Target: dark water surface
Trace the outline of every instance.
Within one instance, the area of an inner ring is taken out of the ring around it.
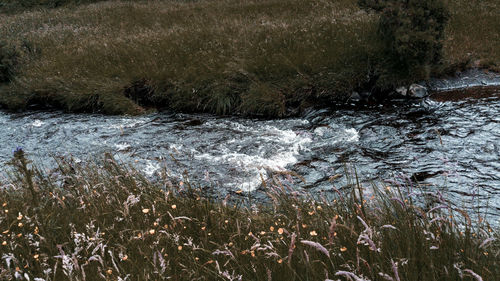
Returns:
[[[475,205],[496,220],[500,217],[500,91],[492,89],[477,89],[472,91],[440,93],[424,101],[412,103],[405,102],[371,108],[309,111],[303,118],[276,120],[262,120],[231,117],[226,118],[204,115],[169,114],[163,113],[137,117],[112,117],[97,115],[64,114],[59,112],[33,112],[19,114],[0,112],[0,164],[9,161],[14,148],[21,145],[35,162],[51,165],[46,155],[70,155],[83,161],[102,156],[103,152],[114,152],[120,160],[133,163],[150,175],[154,175],[162,166],[166,166],[172,176],[179,177],[185,170],[199,183],[210,186],[222,193],[232,190],[256,190],[261,182],[261,177],[268,178],[272,171],[289,170],[302,175],[307,182],[297,185],[315,192],[345,185],[345,176],[332,182],[328,180],[331,176],[344,173],[345,163],[354,163],[363,182],[380,179],[407,178],[421,183],[430,190],[440,190],[458,203],[475,200]]]

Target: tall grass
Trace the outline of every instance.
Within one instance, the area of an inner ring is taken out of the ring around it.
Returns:
[[[0,279],[61,280],[354,280],[482,280],[496,280],[500,274],[500,233],[483,222],[471,222],[466,213],[453,207],[439,194],[428,193],[429,203],[425,208],[413,201],[423,194],[409,194],[404,186],[381,186],[372,194],[355,183],[349,188],[337,190],[337,196],[330,198],[322,196],[314,198],[293,189],[291,179],[275,177],[274,182],[266,185],[267,201],[254,202],[248,193],[235,192],[222,201],[216,201],[204,196],[202,189],[191,185],[187,179],[182,182],[171,182],[168,178],[152,183],[134,169],[118,163],[109,155],[94,164],[78,164],[66,159],[58,159],[59,167],[46,173],[33,167],[21,150],[17,150],[12,163],[10,180],[3,182],[0,191],[0,246],[1,252]]]
[[[189,112],[202,111],[223,114],[255,114],[273,116],[289,115],[313,104],[328,104],[347,100],[352,91],[368,90],[374,85],[374,73],[387,66],[382,45],[377,35],[377,16],[360,10],[355,0],[326,1],[318,0],[212,0],[188,1],[165,0],[161,1],[108,1],[85,5],[60,7],[48,10],[33,10],[0,17],[0,37],[16,47],[21,56],[16,76],[12,83],[0,85],[0,104],[13,109],[22,109],[28,106],[55,107],[71,111],[98,111],[111,114],[140,114],[151,105]],[[500,6],[495,0],[475,1],[448,1],[452,15],[444,44],[444,64],[433,69],[433,76],[472,66],[485,66],[498,70],[500,63],[499,42],[500,26],[497,19]],[[405,78],[395,72],[386,84],[401,85],[424,78],[417,74]],[[142,89],[130,95],[131,88]]]

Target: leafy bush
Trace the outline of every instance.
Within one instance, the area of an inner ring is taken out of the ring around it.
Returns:
[[[5,83],[10,82],[13,76],[14,72],[14,68],[16,64],[17,58],[17,53],[14,48],[13,48],[9,46],[5,43],[1,41],[0,42],[0,83]]]
[[[432,66],[439,63],[442,57],[442,41],[444,37],[444,29],[449,18],[449,14],[447,8],[442,0],[359,0],[360,7],[371,9],[380,13],[379,32],[384,43],[387,54],[390,60],[394,71],[401,72],[406,75],[415,75],[414,71],[428,76]]]

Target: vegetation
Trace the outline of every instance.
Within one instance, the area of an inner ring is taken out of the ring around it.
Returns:
[[[23,1],[15,0],[0,0],[0,12],[7,13],[11,13],[22,12],[26,10],[38,8],[55,8],[68,5],[76,5],[92,3],[102,1],[104,0],[21,0]]]
[[[16,60],[17,55],[14,49],[10,47],[4,42],[0,41],[0,83],[6,83],[10,82],[14,75],[14,70],[16,63],[17,58]]]
[[[424,66],[424,71],[404,72],[392,67],[386,44],[377,33],[380,15],[360,8],[356,0],[325,1],[315,0],[203,0],[197,1],[163,0],[159,1],[103,1],[91,4],[64,6],[43,11],[46,5],[22,12],[3,14],[0,18],[0,37],[19,52],[18,65],[12,82],[0,86],[0,105],[12,109],[24,109],[31,106],[60,108],[71,112],[90,111],[112,114],[139,114],[153,107],[166,107],[177,111],[278,116],[294,114],[306,107],[317,104],[331,104],[348,100],[352,91],[378,90],[407,84],[424,79],[427,75],[438,76],[468,67],[485,67],[499,71],[500,59],[500,26],[496,17],[500,12],[500,5],[497,0],[449,1],[449,23],[445,31],[441,64],[432,64],[438,56],[439,39],[442,35],[440,18],[436,17],[438,28],[422,27],[437,33],[412,36],[411,41],[423,43],[424,56],[413,52],[411,43],[393,46],[397,54],[405,54],[405,61]],[[404,12],[412,20],[420,12],[434,9],[430,0],[428,6]],[[395,29],[387,34],[404,33],[412,23],[399,30]],[[57,3],[38,0],[29,3]]]
[[[1,252],[0,279],[5,280],[187,280],[495,280],[500,274],[500,233],[481,220],[474,221],[463,211],[451,206],[440,193],[418,191],[411,183],[396,183],[371,192],[357,184],[336,191],[336,196],[329,198],[321,196],[315,199],[292,188],[293,180],[286,176],[266,185],[267,202],[253,202],[250,195],[237,191],[221,202],[205,197],[202,188],[195,188],[188,180],[173,182],[166,176],[161,180],[152,183],[134,169],[117,163],[108,154],[102,162],[82,165],[66,159],[58,159],[58,168],[45,172],[32,166],[21,149],[17,148],[11,163],[11,178],[0,186],[0,246]],[[428,197],[427,204],[417,204],[414,199]]]
[[[442,42],[444,38],[444,32],[449,16],[443,0],[411,0],[407,1],[395,0],[359,0],[361,7],[375,10],[381,14],[379,22],[379,33],[384,43],[388,60],[388,62],[384,62],[387,69],[381,75],[394,74],[405,77],[418,77],[422,79],[429,79],[431,68],[432,67],[441,63],[442,55]]]

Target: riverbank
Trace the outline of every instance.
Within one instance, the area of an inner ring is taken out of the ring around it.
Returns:
[[[20,148],[14,153],[11,181],[3,181],[0,191],[1,210],[0,215],[0,247],[2,251],[0,277],[7,280],[19,277],[49,280],[71,279],[92,280],[140,279],[203,280],[315,280],[351,278],[358,280],[494,280],[499,274],[499,231],[490,227],[485,221],[454,207],[441,195],[422,191],[415,186],[383,185],[374,194],[353,183],[352,188],[339,190],[333,198],[314,197],[295,191],[287,179],[278,177],[266,187],[268,203],[254,201],[250,193],[236,191],[220,203],[205,197],[203,190],[187,180],[171,182],[167,177],[152,183],[134,169],[117,163],[108,155],[101,161],[84,165],[60,158],[58,168],[49,172],[33,169]]]
[[[354,0],[327,2],[315,0],[300,1],[296,0],[279,1],[267,0],[243,1],[222,0],[189,2],[177,1],[106,1],[88,5],[72,6],[2,15],[0,19],[0,36],[16,54],[16,66],[10,83],[0,85],[0,104],[6,108],[16,110],[31,108],[55,108],[73,112],[99,112],[107,114],[141,114],[155,108],[164,108],[184,112],[207,112],[221,114],[259,115],[273,117],[295,115],[303,109],[317,104],[330,105],[348,101],[354,91],[361,93],[373,85],[372,73],[377,73],[384,64],[383,50],[376,33],[378,16],[361,10]],[[445,35],[443,64],[431,70],[431,76],[436,77],[473,67],[485,68],[495,71],[500,70],[500,27],[497,20],[500,6],[496,1],[461,1],[449,2],[451,16]],[[394,73],[384,87],[404,86],[428,78],[416,74],[412,77],[399,77]]]

